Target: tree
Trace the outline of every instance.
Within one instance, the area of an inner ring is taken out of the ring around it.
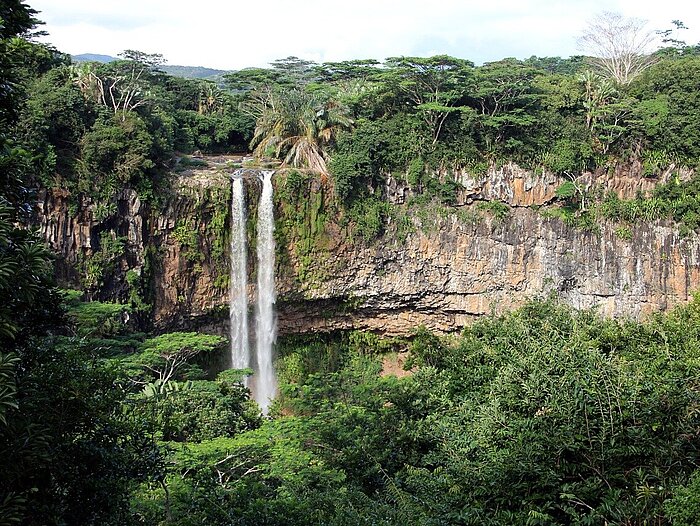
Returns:
[[[224,110],[225,98],[224,92],[214,83],[209,81],[203,81],[200,86],[200,89],[198,101],[198,112],[201,116],[203,114],[220,113]]]
[[[697,117],[700,106],[700,99],[697,88],[697,80],[700,73],[700,57],[691,55],[678,57],[671,60],[661,60],[646,72],[633,87],[632,94],[639,102],[637,106],[642,126],[641,132],[645,144],[650,150],[664,151],[690,166],[694,166],[700,156],[700,128]]]
[[[281,72],[281,78],[285,84],[296,86],[304,85],[313,80],[315,71],[316,63],[312,61],[308,61],[294,56],[290,56],[283,59],[277,59],[271,63],[273,70]]]
[[[285,85],[287,82],[284,71],[278,69],[258,68],[246,68],[241,70],[225,74],[224,79],[227,86],[235,93],[247,94],[251,92],[271,90],[274,86],[281,85]]]
[[[129,359],[133,364],[146,370],[164,385],[178,375],[192,359],[201,353],[208,353],[220,349],[225,340],[219,336],[202,334],[191,332],[177,332],[165,334],[145,340],[141,346],[141,353],[134,357]]]
[[[248,104],[249,111],[257,116],[256,126],[251,146],[255,147],[254,154],[259,157],[270,155],[283,159],[284,163],[297,167],[305,167],[327,175],[327,146],[332,144],[338,131],[350,128],[352,122],[345,107],[335,101],[297,89],[284,92],[271,92],[252,103]]]
[[[661,38],[661,42],[675,49],[680,49],[686,46],[686,42],[677,38],[674,34],[677,30],[678,31],[685,29],[687,30],[688,28],[681,20],[676,19],[672,20],[673,29],[657,30],[655,33]]]
[[[450,114],[466,109],[460,102],[471,85],[473,62],[444,55],[426,58],[418,57],[390,57],[384,62],[388,69],[384,77],[389,86],[404,94],[418,111],[431,131],[433,145],[438,141],[445,121]]]
[[[14,205],[19,204],[25,196],[24,174],[29,156],[19,148],[6,132],[15,123],[23,92],[20,85],[20,66],[24,59],[17,43],[23,41],[15,37],[29,32],[37,23],[33,15],[37,13],[18,0],[11,0],[0,3],[0,197]],[[12,207],[10,211],[14,214],[18,207]]]
[[[607,154],[611,146],[627,132],[627,122],[633,110],[633,101],[625,97],[610,80],[599,76],[589,70],[579,76],[579,80],[583,85],[586,94],[583,102],[586,118],[586,126],[590,133],[594,148],[602,154]]]
[[[510,58],[486,64],[475,72],[475,86],[470,96],[478,113],[477,121],[484,131],[484,138],[489,151],[495,144],[504,143],[510,138],[514,142],[515,130],[526,128],[534,124],[536,119],[532,109],[538,101],[539,96],[534,84],[534,79],[542,73],[531,66],[514,59]],[[520,147],[520,140],[516,143]]]
[[[582,50],[591,56],[590,60],[593,67],[602,75],[621,85],[626,85],[654,63],[655,59],[650,53],[652,45],[655,40],[655,33],[646,29],[646,21],[635,18],[625,18],[620,13],[603,12],[589,21],[588,26],[579,40],[579,44]]]
[[[332,82],[354,80],[366,80],[376,76],[379,70],[378,67],[380,63],[376,60],[372,59],[361,59],[357,60],[353,60],[337,62],[327,62],[320,65],[316,69],[322,80]]]
[[[120,115],[122,122],[126,120],[127,113],[149,102],[149,85],[147,78],[158,71],[159,66],[164,62],[163,56],[159,54],[149,54],[133,50],[127,50],[119,55],[124,59],[104,65],[90,63],[73,66],[72,71],[74,81],[86,98],[106,107],[113,111],[115,115]]]

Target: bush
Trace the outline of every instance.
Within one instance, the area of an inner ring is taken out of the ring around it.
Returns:
[[[674,490],[673,495],[664,505],[668,517],[675,526],[697,526],[700,522],[700,471],[696,471],[691,478],[687,485],[678,487]]]
[[[219,437],[232,437],[244,431],[256,428],[260,423],[259,411],[255,403],[250,401],[248,390],[239,383],[200,381],[188,382],[186,388],[172,391],[157,401],[158,411],[163,440],[183,442],[198,442]]]
[[[373,197],[356,201],[347,212],[349,219],[354,223],[354,233],[366,242],[370,242],[380,236],[384,231],[386,219],[390,208],[390,204],[378,198]]]

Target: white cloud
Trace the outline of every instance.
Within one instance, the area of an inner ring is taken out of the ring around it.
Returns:
[[[651,19],[654,28],[669,27],[671,18],[679,18],[692,28],[700,28],[699,8],[681,0],[668,0],[662,4],[643,5],[639,0],[573,0],[556,2],[548,0],[495,0],[490,2],[469,0],[357,0],[351,1],[327,0],[247,2],[139,0],[123,0],[119,2],[95,2],[91,0],[60,0],[30,0],[30,5],[43,12],[38,16],[47,23],[44,29],[50,33],[48,40],[61,50],[70,53],[94,52],[114,55],[127,48],[164,54],[170,63],[236,69],[249,66],[262,66],[275,59],[292,55],[318,61],[370,58],[382,59],[389,56],[446,53],[479,62],[511,56],[522,58],[532,55],[566,56],[576,53],[576,39],[589,17],[605,9],[622,11],[626,15]],[[682,36],[692,43],[698,42],[697,31]]]

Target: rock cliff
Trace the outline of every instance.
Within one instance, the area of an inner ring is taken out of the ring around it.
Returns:
[[[351,227],[324,197],[324,183],[310,178],[296,198],[280,191],[277,204],[279,329],[281,334],[347,328],[368,329],[388,334],[408,334],[419,324],[438,331],[456,331],[476,316],[517,306],[529,298],[553,294],[577,308],[597,307],[604,315],[640,317],[685,301],[700,284],[700,241],[697,235],[682,237],[670,222],[632,224],[622,237],[616,224],[602,222],[598,232],[586,232],[570,226],[537,208],[551,202],[562,180],[550,174],[536,174],[509,164],[479,177],[457,173],[461,186],[456,207],[431,209],[415,213],[402,204],[411,192],[394,178],[387,177],[387,196],[402,210],[407,227],[400,232],[390,218],[385,236],[368,244],[352,238]],[[40,198],[38,220],[40,231],[59,256],[57,264],[59,278],[68,283],[82,282],[91,297],[127,300],[140,293],[152,309],[152,320],[159,329],[207,324],[211,330],[225,330],[227,304],[229,197],[228,171],[223,163],[211,162],[209,168],[184,172],[177,177],[171,193],[160,197],[161,205],[145,206],[133,190],[122,190],[110,215],[100,218],[95,205],[87,201],[75,205],[63,191],[44,191]],[[579,180],[589,187],[598,186],[627,198],[671,176],[669,171],[656,180],[643,179],[633,170],[613,175],[587,174]],[[511,207],[506,214],[495,215],[475,205],[487,201],[501,201]],[[258,184],[254,178],[248,181],[250,218],[254,218]],[[91,263],[100,262],[97,278],[84,282]],[[110,238],[120,248],[106,257],[104,249]],[[254,244],[253,219],[249,219],[250,242]],[[251,257],[251,281],[255,271]],[[276,184],[284,184],[283,173]]]

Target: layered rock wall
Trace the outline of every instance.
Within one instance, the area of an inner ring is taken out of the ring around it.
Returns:
[[[287,237],[288,245],[279,247],[278,284],[279,327],[281,334],[351,328],[368,329],[388,334],[408,334],[420,324],[439,331],[458,330],[476,316],[517,306],[530,298],[553,294],[577,308],[596,307],[603,315],[639,317],[687,301],[700,284],[700,242],[697,235],[682,238],[669,222],[632,224],[622,237],[616,224],[602,222],[599,233],[578,230],[555,218],[548,218],[535,208],[550,203],[561,180],[549,174],[534,174],[508,164],[479,178],[458,173],[462,187],[458,205],[428,219],[408,213],[413,229],[400,237],[390,224],[385,236],[371,243],[354,241],[331,213],[324,224],[323,242],[306,251],[303,263],[297,239]],[[211,329],[225,330],[228,295],[226,278],[228,255],[220,253],[226,245],[228,173],[219,169],[182,174],[160,208],[145,206],[134,192],[126,189],[118,196],[116,214],[97,222],[94,204],[82,203],[76,210],[62,191],[44,192],[40,201],[38,222],[41,232],[58,255],[59,277],[68,282],[79,280],[76,264],[100,250],[100,234],[110,232],[125,239],[125,251],[92,293],[93,297],[127,299],[130,286],[123,277],[128,269],[148,278],[153,320],[161,329],[208,323]],[[598,184],[627,198],[671,176],[669,172],[657,180],[643,180],[633,173],[610,178],[590,173],[579,180],[590,187]],[[513,207],[504,218],[476,210],[476,201],[499,200]],[[389,177],[386,192],[394,202],[401,203],[409,190]],[[284,216],[284,203],[278,203],[278,230],[284,230],[291,218]],[[248,181],[249,201],[254,209],[258,182]],[[190,230],[196,245],[182,239]],[[310,191],[318,191],[318,181],[309,186]],[[251,257],[251,281],[255,271]]]

